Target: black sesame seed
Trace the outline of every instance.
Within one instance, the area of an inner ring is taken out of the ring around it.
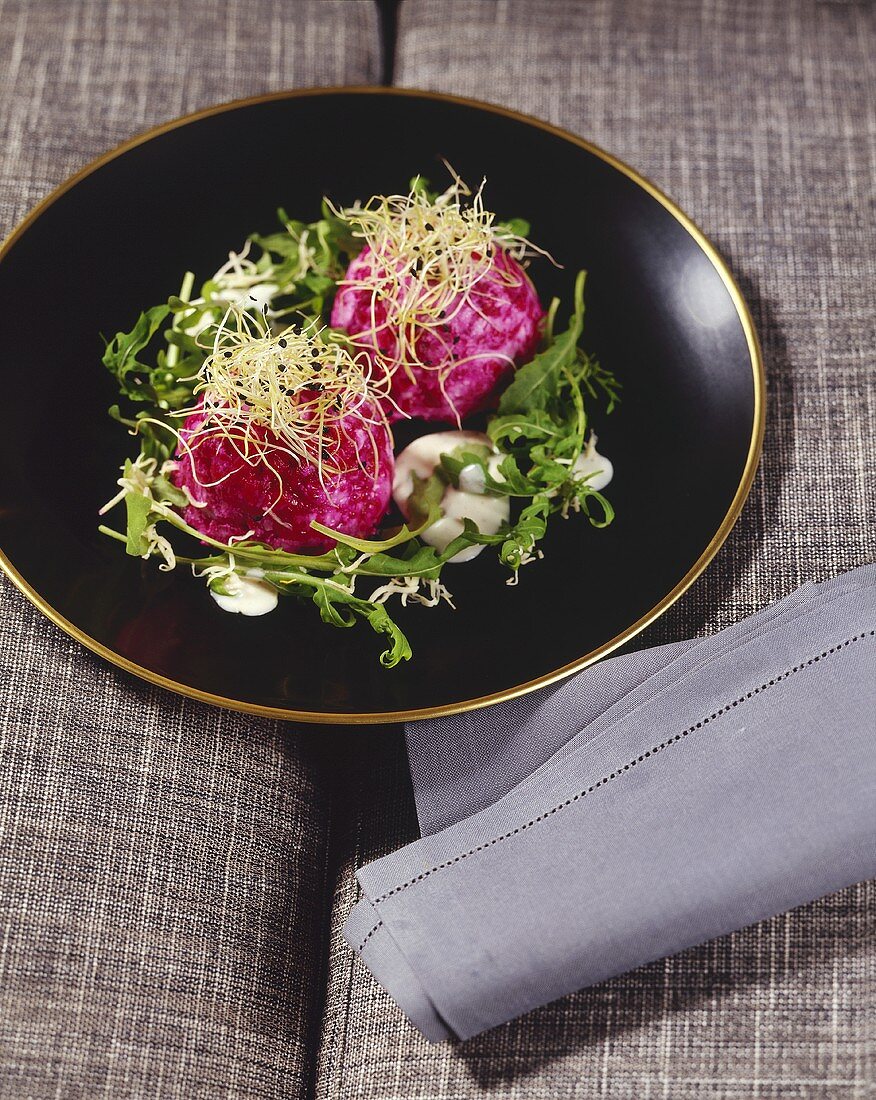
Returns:
[[[286,348],[287,346],[287,342],[285,338],[280,338],[278,341],[279,346],[282,348]]]
[[[232,352],[227,350],[224,353],[224,358],[228,358],[232,357]]]

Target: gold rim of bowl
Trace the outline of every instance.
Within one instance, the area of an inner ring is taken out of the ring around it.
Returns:
[[[162,676],[114,652],[70,622],[36,592],[0,549],[0,566],[20,591],[58,627],[107,661],[154,684],[183,696],[243,713],[300,722],[341,725],[390,723],[449,715],[483,707],[520,696],[574,674],[625,644],[663,614],[701,575],[727,537],[739,515],[753,483],[761,451],[765,420],[765,376],[759,343],[747,305],[725,261],[700,229],[655,185],[618,158],[578,136],[526,114],[478,100],[416,89],[362,85],[288,90],[229,101],[160,124],[100,155],[65,181],[33,208],[0,246],[0,263],[14,244],[48,207],[85,177],[126,152],[158,136],[201,119],[251,105],[278,100],[318,96],[362,94],[431,99],[468,106],[526,123],[587,150],[635,182],[673,215],[706,254],[730,294],[745,335],[753,377],[754,411],[749,447],[742,475],[727,513],[703,552],[681,580],[648,612],[609,641],[550,673],[492,694],[431,707],[385,712],[346,713],[316,712],[261,705],[209,693]]]

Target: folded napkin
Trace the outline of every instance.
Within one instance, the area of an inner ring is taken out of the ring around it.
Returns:
[[[786,599],[716,635],[607,659],[553,689],[481,711],[409,726],[406,733],[422,838],[358,871],[363,896],[346,922],[345,937],[414,1024],[431,1040],[469,1037],[557,997],[876,875],[876,566],[869,565],[822,584],[807,584]]]

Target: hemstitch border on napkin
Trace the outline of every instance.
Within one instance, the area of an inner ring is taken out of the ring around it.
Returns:
[[[818,654],[782,673],[720,708],[711,714],[644,753],[565,801],[522,825],[420,873],[413,878],[394,887],[374,900],[372,904],[376,906],[390,897],[439,871],[528,829],[593,792],[659,752],[664,750],[741,704],[795,674],[835,653],[853,643],[866,638],[876,636],[876,629],[860,633]],[[382,919],[370,931],[357,949],[361,951],[367,941],[382,924]]]

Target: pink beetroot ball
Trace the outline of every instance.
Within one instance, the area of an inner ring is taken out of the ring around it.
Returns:
[[[349,333],[357,347],[368,349],[376,366],[391,372],[391,402],[387,402],[386,413],[392,420],[404,415],[431,421],[459,421],[474,413],[493,407],[516,367],[532,358],[539,341],[544,313],[533,285],[519,263],[499,247],[486,274],[476,283],[462,303],[457,299],[448,303],[444,311],[447,319],[436,328],[420,329],[415,341],[416,356],[424,366],[412,366],[413,379],[398,358],[398,339],[388,319],[387,304],[373,292],[374,277],[381,278],[380,260],[368,245],[349,266],[333,305],[330,324]],[[405,288],[409,289],[413,277],[408,277]]]
[[[323,472],[324,487],[316,465],[302,461],[282,450],[268,450],[266,457],[276,474],[256,452],[246,462],[227,438],[215,431],[198,434],[206,416],[198,409],[187,418],[181,434],[191,450],[179,446],[176,455],[178,467],[172,477],[176,484],[187,489],[194,500],[207,502],[204,507],[187,506],[182,513],[189,526],[223,543],[252,531],[250,538],[290,552],[326,550],[335,543],[309,527],[312,520],[354,537],[370,537],[386,512],[391,494],[394,464],[391,433],[371,405],[364,404],[357,414],[348,414],[327,431],[340,443],[331,460],[336,473]],[[251,435],[264,442],[277,442],[277,437],[266,428],[250,428]],[[282,496],[274,504],[282,482]]]

